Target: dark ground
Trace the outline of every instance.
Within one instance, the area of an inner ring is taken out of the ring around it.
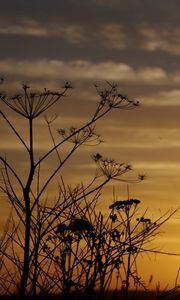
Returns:
[[[128,300],[156,300],[156,292],[151,291],[149,292],[143,292],[140,291],[135,294],[134,292],[129,292],[129,295]],[[113,292],[109,292],[107,296],[107,297],[103,298],[106,300],[123,300],[123,296],[121,294]],[[61,300],[61,297],[58,295],[51,295],[41,298],[37,297],[37,299],[35,300]],[[11,297],[0,296],[0,300],[18,300],[18,299],[15,295]],[[164,298],[167,300],[174,299],[172,298]],[[74,300],[76,300],[78,299],[74,297]],[[180,299],[180,297],[178,298],[175,299]],[[97,300],[96,296],[95,299],[96,300]],[[67,300],[66,299],[63,299],[63,300]],[[32,297],[31,300],[33,300]],[[71,299],[67,299],[68,300],[70,300]],[[80,299],[82,300],[82,298]]]

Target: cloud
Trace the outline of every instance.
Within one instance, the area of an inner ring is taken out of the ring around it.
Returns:
[[[176,162],[166,161],[159,162],[155,161],[146,162],[148,161],[138,161],[140,162],[135,162],[135,168],[140,168],[138,169],[144,168],[145,165],[148,170],[167,170],[167,169],[172,172],[176,173],[177,171],[179,174],[180,167],[180,163]]]
[[[171,89],[173,90],[165,91],[160,91],[157,93],[153,95],[149,96],[144,96],[143,99],[143,104],[149,106],[180,106],[180,89]]]
[[[70,43],[82,43],[85,38],[85,34],[83,31],[83,27],[77,24],[72,25],[57,23],[45,23],[41,22],[31,19],[25,19],[18,23],[7,24],[6,22],[3,22],[0,27],[0,34],[7,35],[22,35],[40,37],[56,37],[63,38],[69,42]]]
[[[138,78],[144,82],[148,82],[146,83],[153,82],[155,85],[155,83],[162,82],[166,82],[168,78],[166,71],[161,68],[157,67],[145,67],[143,68],[138,70],[137,75]]]
[[[174,26],[166,24],[163,27],[155,24],[151,25],[145,23],[141,24],[136,22],[133,27],[129,24],[126,24],[121,21],[117,22],[111,20],[106,22],[102,21],[95,21],[94,23],[90,20],[83,23],[80,19],[69,23],[68,20],[55,20],[48,21],[36,20],[32,18],[23,18],[17,21],[7,21],[2,19],[0,23],[0,35],[20,35],[39,37],[53,37],[60,38],[70,44],[73,44],[81,46],[94,45],[97,47],[111,48],[116,50],[121,49],[136,49],[153,52],[154,51],[164,51],[173,54],[180,55],[180,29]]]
[[[85,45],[88,43],[94,43],[97,45],[104,47],[117,49],[121,49],[126,47],[126,36],[122,25],[113,23],[105,24],[98,23],[94,25],[95,24],[82,24],[77,22],[73,24],[69,24],[66,22],[56,22],[46,23],[34,20],[35,19],[26,19],[10,24],[5,22],[1,22],[0,30],[0,34],[5,35],[20,35],[39,37],[52,37],[61,38],[70,44],[74,44]]]
[[[176,27],[171,25],[167,25],[163,27],[159,26],[155,27],[155,26],[142,25],[144,26],[139,27],[139,32],[141,36],[141,44],[142,49],[150,51],[157,51],[159,50],[167,52],[173,54],[180,55],[180,32],[179,28]]]
[[[179,124],[175,127],[170,128],[166,125],[162,126],[161,123],[157,124],[153,129],[152,127],[138,126],[134,127],[133,124],[125,123],[120,125],[120,129],[118,125],[118,120],[116,126],[112,123],[103,126],[104,131],[108,137],[108,140],[112,149],[116,149],[120,147],[123,149],[127,148],[128,149],[135,149],[142,150],[140,149],[149,150],[158,150],[158,149],[163,151],[173,149],[180,149],[180,138],[179,140],[180,133]],[[118,141],[117,136],[120,136],[123,142],[120,146]],[[106,143],[101,145],[106,148]],[[134,123],[137,121],[135,119]]]
[[[154,67],[148,67],[137,69],[135,69],[128,65],[120,62],[116,63],[112,61],[107,61],[103,62],[95,63],[85,60],[75,60],[67,62],[60,60],[50,60],[46,59],[32,60],[18,60],[9,59],[5,60],[0,60],[0,66],[1,74],[4,74],[4,76],[8,76],[12,75],[17,77],[18,76],[25,78],[45,79],[54,80],[58,80],[62,79],[69,80],[89,80],[93,81],[102,80],[108,80],[120,82],[127,82],[145,84],[168,84],[169,80],[166,71],[160,68]]]
[[[7,25],[5,24],[1,25],[0,30],[0,34],[7,34],[14,35],[12,34],[19,35],[25,35],[42,36],[46,36],[48,32],[47,33],[47,29],[45,27],[41,26],[34,21],[31,21],[27,22],[26,20],[25,24],[15,24]]]
[[[66,63],[60,60],[50,60],[43,59],[34,61],[24,60],[1,60],[0,65],[1,73],[9,75],[22,75],[30,77],[43,78],[57,79],[62,77],[66,78],[81,79],[92,79],[90,80],[99,79],[105,79],[109,80],[118,79],[127,79],[134,78],[134,72],[132,68],[127,65],[122,63],[116,64],[112,62],[106,62],[102,63],[94,64],[88,61],[79,60],[71,61]]]

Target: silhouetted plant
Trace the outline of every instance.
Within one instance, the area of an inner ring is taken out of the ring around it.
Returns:
[[[97,206],[97,198],[92,199],[83,198],[81,202],[75,202],[72,207],[67,207],[58,218],[57,222],[57,226],[53,227],[47,234],[43,247],[45,257],[46,267],[38,265],[44,275],[44,286],[47,289],[43,291],[44,295],[50,293],[59,293],[63,299],[72,299],[70,298],[79,299],[105,299],[113,280],[116,280],[116,290],[123,299],[128,299],[129,289],[135,288],[135,290],[142,288],[146,289],[146,285],[141,277],[138,273],[138,256],[151,250],[151,241],[159,234],[159,230],[162,224],[171,216],[171,212],[169,212],[154,221],[146,217],[146,212],[140,214],[140,200],[136,199],[120,200],[115,201],[109,206],[110,212],[108,216],[98,213]],[[46,208],[46,212],[51,220],[52,210]]]
[[[139,105],[138,101],[131,100],[119,93],[116,85],[112,84],[108,84],[106,89],[96,88],[99,98],[95,111],[87,122],[78,128],[72,126],[68,129],[58,129],[60,140],[56,141],[52,133],[51,126],[52,121],[46,117],[46,121],[53,144],[52,148],[38,159],[36,157],[36,151],[34,145],[34,138],[37,133],[34,128],[34,121],[50,108],[58,102],[63,100],[71,86],[67,81],[61,91],[62,92],[45,89],[41,92],[35,91],[28,85],[24,84],[20,93],[10,96],[3,92],[0,93],[0,98],[1,102],[15,113],[27,120],[27,128],[24,128],[24,134],[28,133],[25,138],[19,133],[17,129],[10,120],[6,111],[2,108],[0,111],[1,118],[9,127],[11,131],[21,144],[23,150],[27,153],[29,165],[26,178],[21,178],[16,169],[12,165],[7,156],[0,156],[1,166],[1,175],[2,179],[0,188],[1,192],[5,195],[12,206],[16,215],[12,223],[14,228],[11,238],[12,245],[12,254],[4,253],[8,261],[14,264],[14,267],[20,277],[19,294],[21,299],[25,299],[27,294],[31,294],[35,297],[37,292],[41,287],[37,285],[39,274],[39,260],[42,256],[41,252],[45,251],[44,237],[65,209],[83,198],[97,193],[112,179],[117,179],[130,170],[129,166],[122,164],[117,164],[113,161],[100,159],[95,158],[98,165],[98,172],[89,184],[90,185],[77,187],[73,190],[69,189],[62,179],[60,185],[60,197],[58,202],[54,205],[53,210],[58,209],[58,214],[53,216],[50,222],[44,226],[45,211],[40,204],[45,199],[45,192],[56,175],[60,176],[60,172],[62,168],[77,149],[83,145],[95,145],[102,142],[100,137],[96,132],[95,127],[95,123],[114,108],[121,109],[132,109]],[[47,178],[44,183],[40,183],[41,167],[46,160],[50,160],[53,154],[58,156],[58,162],[51,174],[47,174]],[[64,156],[60,155],[59,149],[67,142],[71,144]],[[101,182],[95,179],[101,177]]]
[[[62,299],[68,299],[72,296],[78,299],[104,299],[114,277],[116,278],[116,288],[121,291],[124,299],[128,299],[129,288],[131,283],[137,288],[144,285],[143,281],[138,275],[137,258],[140,253],[150,251],[149,243],[158,233],[159,228],[172,214],[168,213],[154,221],[144,215],[137,217],[140,201],[136,199],[118,200],[113,202],[110,206],[110,212],[107,217],[97,210],[97,203],[103,188],[108,182],[113,180],[121,182],[139,182],[144,179],[144,175],[140,175],[134,180],[129,180],[125,175],[132,170],[130,164],[118,163],[113,159],[105,158],[99,153],[92,154],[92,158],[96,166],[94,175],[88,184],[79,184],[74,187],[64,181],[62,169],[80,146],[90,145],[95,146],[102,142],[101,136],[96,132],[95,123],[114,108],[121,109],[132,109],[138,106],[140,102],[131,100],[119,93],[116,85],[108,83],[107,87],[102,89],[96,85],[99,101],[90,119],[78,128],[73,126],[57,129],[59,139],[55,139],[51,126],[56,117],[45,117],[45,122],[53,146],[38,159],[34,142],[36,133],[33,121],[58,102],[63,100],[71,86],[67,81],[60,92],[56,92],[45,89],[41,92],[34,91],[27,85],[23,85],[22,92],[10,98],[3,91],[0,95],[1,103],[9,108],[27,121],[27,127],[22,136],[9,118],[6,110],[1,109],[0,114],[3,120],[20,143],[28,159],[27,175],[18,174],[16,169],[9,160],[7,156],[0,156],[1,166],[1,173],[0,190],[12,206],[13,212],[7,224],[0,248],[0,283],[1,291],[6,294],[17,293],[21,300],[30,298],[35,299],[38,295],[45,298],[50,294],[59,293]],[[45,162],[51,162],[51,154],[57,158],[57,162],[53,169],[44,181],[41,181],[41,170]],[[59,193],[54,201],[45,194],[55,176],[58,180]],[[66,152],[60,153],[63,146]],[[70,147],[64,147],[68,142]]]

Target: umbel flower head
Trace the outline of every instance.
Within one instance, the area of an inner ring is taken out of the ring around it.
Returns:
[[[137,206],[141,201],[137,199],[130,199],[126,200],[118,200],[113,203],[108,207],[111,209],[115,209],[117,210],[124,209],[125,207],[129,207],[134,205]]]
[[[73,232],[78,231],[94,231],[94,227],[93,226],[88,220],[84,219],[74,218],[76,219],[72,220],[68,226],[68,230],[75,231]]]
[[[77,145],[80,144],[89,145],[94,146],[99,144],[103,142],[99,134],[97,132],[96,134],[95,126],[91,126],[93,125],[85,127],[81,130],[77,130],[79,129],[75,127],[71,127],[67,129],[59,129],[58,132],[62,138],[62,139],[66,139],[70,142]]]
[[[121,163],[117,163],[114,159],[104,158],[103,158],[101,154],[98,153],[92,156],[97,166],[97,175],[99,176],[103,175],[108,178],[115,178],[131,170],[131,166],[129,164]]]
[[[0,93],[0,99],[9,107],[14,111],[28,119],[33,119],[37,117],[42,113],[44,112],[54,104],[63,96],[64,96],[66,91],[70,88],[70,85],[66,83],[63,88],[62,92],[51,91],[46,89],[46,88],[41,92],[36,92],[31,89],[31,87],[25,84],[22,85],[22,93],[17,94],[11,97],[10,97],[4,93]]]
[[[95,85],[96,90],[100,97],[100,103],[103,107],[104,106],[111,108],[126,109],[132,109],[135,107],[139,106],[139,101],[137,100],[133,100],[128,98],[127,96],[120,93],[119,93],[118,89],[117,84],[112,84],[109,82],[107,82],[108,86],[106,89],[101,90],[98,85]]]
[[[145,179],[145,175],[141,174],[139,174],[137,179],[128,179],[118,178],[122,175],[125,174],[130,171],[132,171],[132,168],[130,164],[123,163],[119,163],[114,160],[114,159],[105,158],[99,153],[95,153],[97,154],[92,155],[92,157],[97,166],[97,170],[96,177],[104,176],[109,179],[112,179],[127,182],[139,182]]]
[[[57,228],[56,233],[60,233],[61,234],[65,232],[66,231],[78,232],[79,231],[94,231],[94,227],[93,226],[88,220],[80,218],[75,218],[67,225],[62,223],[57,226]]]

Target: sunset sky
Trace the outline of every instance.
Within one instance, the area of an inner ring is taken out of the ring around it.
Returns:
[[[130,163],[133,167],[135,176],[139,173],[146,173],[146,180],[139,184],[132,184],[129,188],[131,197],[141,199],[144,207],[152,218],[168,210],[177,208],[180,204],[180,0],[162,0],[156,1],[140,0],[46,0],[40,1],[8,0],[0,2],[0,76],[5,78],[4,91],[16,89],[23,82],[27,82],[35,87],[60,89],[65,81],[69,81],[73,87],[63,105],[51,111],[58,113],[59,117],[53,128],[77,124],[87,120],[93,110],[94,104],[99,99],[93,84],[105,85],[105,80],[118,84],[118,90],[131,98],[140,100],[140,107],[130,111],[115,111],[102,120],[97,127],[105,142],[96,149],[81,149],[80,158],[73,162],[73,166],[71,182],[79,175],[81,180],[86,179],[92,171],[93,163],[90,156],[93,152],[97,151],[108,157],[112,157],[119,161]],[[157,256],[144,262],[145,278],[155,273],[155,280],[160,282],[164,285],[173,283],[180,264],[180,257],[164,256]],[[179,234],[180,216],[180,211],[164,226],[158,249],[180,254],[180,238]],[[6,139],[8,135],[8,130],[0,119],[1,144],[0,148],[7,156],[21,158],[20,146]],[[126,184],[115,187],[118,198],[127,198]],[[38,140],[38,148],[43,151],[49,147],[48,142],[42,133]],[[20,118],[14,115],[14,124],[21,128]],[[38,124],[40,134],[42,129],[43,119],[39,119]],[[100,204],[104,210],[108,204],[108,198],[104,204]]]

